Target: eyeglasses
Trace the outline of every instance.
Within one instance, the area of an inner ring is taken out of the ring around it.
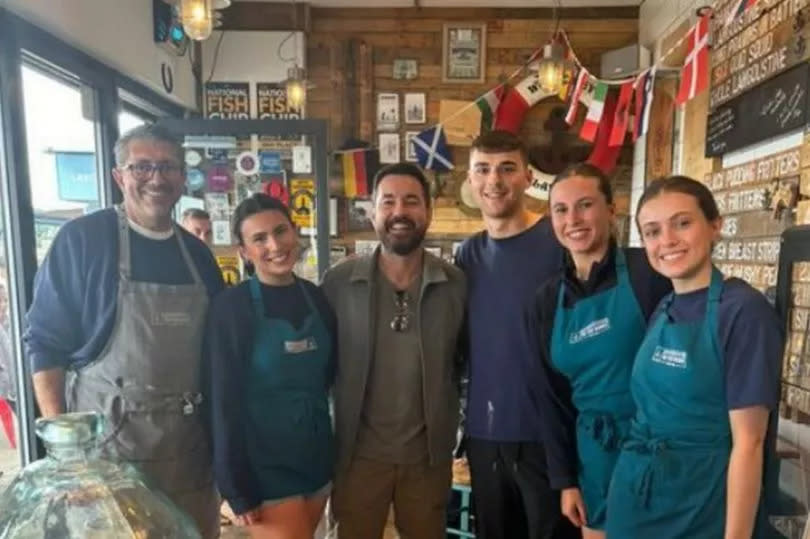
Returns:
[[[155,163],[147,161],[141,161],[121,167],[125,170],[128,170],[136,180],[147,180],[152,178],[157,170],[165,178],[176,178],[182,175],[184,167],[175,163],[167,162],[163,162]]]
[[[408,293],[404,291],[397,291],[394,296],[395,306],[395,313],[390,325],[391,329],[397,332],[404,332],[408,330],[409,326],[409,305],[410,297]]]

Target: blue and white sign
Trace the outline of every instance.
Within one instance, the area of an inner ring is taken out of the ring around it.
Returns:
[[[204,187],[206,180],[204,173],[200,170],[195,168],[189,168],[186,172],[186,184],[188,192],[193,192],[198,190]]]
[[[259,152],[260,168],[261,173],[276,174],[281,173],[281,152],[264,151]]]
[[[58,152],[54,152],[56,168],[57,187],[60,199],[67,201],[90,202],[99,200],[98,183],[96,172],[96,158],[94,153],[86,152]]]

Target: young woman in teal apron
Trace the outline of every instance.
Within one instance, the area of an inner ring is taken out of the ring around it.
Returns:
[[[647,320],[660,300],[670,289],[669,282],[651,269],[642,250],[619,248],[613,236],[613,201],[609,179],[597,168],[586,163],[570,166],[557,177],[551,186],[549,204],[554,232],[569,254],[559,274],[537,291],[534,313],[541,358],[546,416],[545,446],[550,481],[553,488],[561,490],[561,510],[576,526],[581,527],[584,539],[604,539],[605,507],[608,487],[620,446],[635,410],[629,390],[630,374],[637,349],[645,333]]]
[[[779,366],[784,342],[782,329],[776,314],[763,295],[739,279],[725,280],[711,260],[713,245],[720,237],[721,219],[711,193],[701,182],[677,176],[653,181],[639,200],[637,222],[651,265],[672,281],[674,292],[664,300],[652,320],[633,367],[631,387],[637,411],[613,474],[608,500],[607,533],[611,539],[651,538],[680,538],[701,539],[771,537],[766,504],[773,481],[773,451],[775,415],[779,393]]]
[[[328,397],[334,369],[334,316],[319,288],[295,276],[293,269],[300,256],[298,236],[287,208],[278,200],[259,193],[243,201],[235,210],[233,227],[243,259],[254,266],[254,276],[216,297],[209,316],[206,348],[210,367],[214,464],[219,489],[242,524],[255,525],[257,533],[289,538],[312,537],[319,522],[330,490],[334,463],[334,444]]]

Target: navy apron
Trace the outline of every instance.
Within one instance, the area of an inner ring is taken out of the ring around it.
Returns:
[[[667,314],[675,295],[669,295],[638,352],[632,376],[631,388],[638,409],[615,469],[608,500],[607,536],[612,539],[659,538],[719,539],[724,536],[726,513],[726,477],[731,448],[731,431],[726,397],[723,355],[717,341],[717,310],[723,286],[723,275],[713,267],[704,319],[693,322],[674,323]],[[764,512],[760,511],[754,537],[764,537]]]
[[[629,389],[633,362],[637,350],[644,337],[646,327],[645,319],[630,282],[623,250],[617,247],[615,253],[616,286],[580,300],[570,309],[564,307],[565,282],[561,282],[551,341],[551,359],[553,366],[569,379],[572,389],[572,401],[578,412],[576,434],[579,469],[578,478],[586,509],[586,526],[592,529],[604,529],[606,513],[606,501],[610,480],[620,447],[635,409]]]
[[[257,479],[263,500],[275,500],[291,496],[312,494],[328,484],[332,480],[334,464],[334,439],[328,403],[329,364],[332,351],[332,337],[304,285],[296,279],[309,308],[309,315],[297,331],[287,320],[266,318],[259,280],[254,275],[249,284],[256,320],[256,330],[246,385],[246,438],[251,467]]]

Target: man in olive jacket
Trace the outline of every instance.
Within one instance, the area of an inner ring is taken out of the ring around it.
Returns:
[[[420,168],[406,162],[381,168],[374,181],[372,222],[381,244],[373,255],[350,258],[327,272],[322,285],[338,320],[338,362],[334,393],[337,465],[332,504],[340,539],[381,539],[389,510],[393,502],[396,526],[402,538],[444,539],[446,505],[452,478],[452,456],[458,422],[459,404],[458,386],[460,363],[457,345],[464,318],[466,284],[462,271],[423,250],[423,240],[431,219],[429,186]]]

